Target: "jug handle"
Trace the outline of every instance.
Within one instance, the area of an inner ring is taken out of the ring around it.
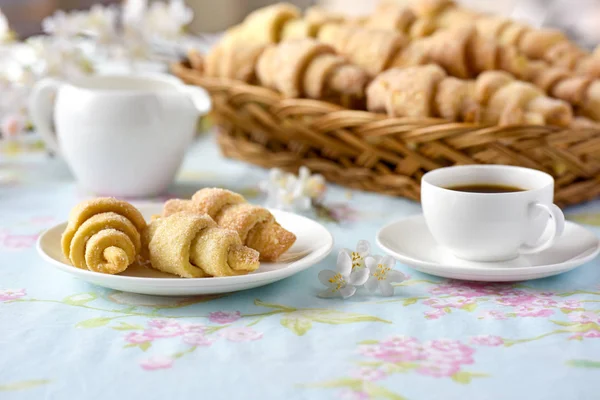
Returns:
[[[51,78],[45,78],[35,84],[29,98],[28,108],[35,130],[38,132],[48,148],[56,154],[60,154],[60,149],[57,136],[52,127],[54,107],[54,98],[57,91],[62,86],[63,82],[59,80]]]

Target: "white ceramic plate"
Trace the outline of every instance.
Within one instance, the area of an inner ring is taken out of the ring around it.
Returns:
[[[40,236],[37,243],[38,252],[51,265],[78,278],[97,285],[118,290],[142,294],[175,296],[184,295],[199,295],[231,292],[254,288],[272,283],[291,276],[312,266],[327,256],[333,247],[333,237],[321,224],[302,216],[278,210],[270,210],[279,223],[297,236],[297,242],[275,263],[261,263],[259,269],[250,274],[242,276],[207,278],[181,278],[139,265],[133,265],[121,274],[115,275],[103,274],[77,268],[70,265],[62,253],[60,243],[61,235],[66,226],[66,221],[49,229]],[[147,221],[154,214],[161,214],[162,204],[138,206]]]
[[[510,261],[485,263],[465,261],[455,257],[444,248],[437,244],[427,228],[424,217],[419,215],[394,222],[382,228],[377,234],[377,243],[384,251],[404,264],[422,272],[448,278],[477,281],[520,281],[547,277],[571,270],[594,259],[600,253],[600,241],[594,233],[572,222],[566,222],[564,233],[556,241],[551,248],[533,255],[524,255]]]

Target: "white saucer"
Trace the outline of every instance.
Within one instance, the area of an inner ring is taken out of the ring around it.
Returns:
[[[581,226],[571,222],[566,222],[563,235],[559,237],[551,248],[534,255],[524,255],[510,261],[485,263],[465,261],[455,257],[446,249],[437,244],[427,228],[423,214],[399,220],[384,227],[377,232],[377,244],[387,253],[403,263],[419,271],[447,278],[477,281],[520,281],[546,277],[566,272],[590,261],[600,253],[600,241],[595,234]]]
[[[76,268],[69,264],[62,253],[60,243],[61,235],[66,226],[66,221],[49,229],[40,236],[37,243],[37,249],[41,256],[53,266],[78,278],[100,286],[118,290],[143,294],[176,296],[183,295],[199,295],[231,292],[253,288],[269,284],[291,276],[310,267],[327,256],[333,248],[333,237],[321,224],[302,216],[278,210],[270,210],[281,225],[296,235],[297,240],[288,252],[286,252],[277,263],[261,263],[259,269],[250,274],[242,276],[207,278],[181,278],[139,265],[133,265],[121,274],[109,275]],[[163,204],[147,204],[138,207],[148,221],[153,214],[161,214]]]

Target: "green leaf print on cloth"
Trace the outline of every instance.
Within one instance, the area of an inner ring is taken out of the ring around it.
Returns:
[[[29,380],[23,381],[15,382],[7,384],[0,384],[0,392],[5,391],[16,391],[30,389],[50,383],[50,380]]]

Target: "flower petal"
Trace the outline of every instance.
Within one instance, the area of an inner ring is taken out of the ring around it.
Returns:
[[[349,254],[343,251],[341,251],[338,255],[337,263],[336,268],[337,266],[337,271],[346,277],[351,273],[352,269],[352,261]]]
[[[394,293],[394,288],[389,282],[385,281],[379,281],[379,287],[382,295],[387,296],[392,296]]]
[[[364,284],[367,280],[369,277],[369,270],[365,268],[361,268],[359,269],[355,269],[350,275],[348,279],[348,283],[351,285],[356,286],[360,286]]]
[[[311,207],[311,201],[308,197],[304,196],[303,196],[296,198],[294,201],[294,208],[295,208],[300,211],[305,211],[310,209]]]
[[[369,256],[365,258],[365,264],[368,269],[372,272],[376,269],[378,264],[379,264],[378,259],[379,256]]]
[[[386,267],[393,268],[396,264],[396,259],[388,255],[388,256],[383,257],[380,262],[380,263]]]
[[[337,272],[330,270],[326,269],[319,272],[318,277],[321,283],[324,285],[329,287],[334,285],[329,281],[329,280],[335,276]]]
[[[369,254],[370,250],[370,244],[368,241],[364,240],[360,240],[357,244],[357,252],[363,257],[367,256]]]
[[[396,270],[392,270],[387,273],[387,277],[386,281],[389,282],[402,282],[406,280],[406,276],[401,272]]]
[[[343,296],[341,297],[345,299],[349,297],[350,297],[355,294],[357,288],[351,285],[347,285],[340,289],[339,293]]]
[[[304,182],[309,178],[311,174],[309,169],[305,166],[301,166],[299,169],[299,171],[298,176],[300,181]]]
[[[341,291],[333,291],[332,289],[328,289],[319,293],[318,294],[317,296],[321,298],[330,298],[337,297],[340,295]]]
[[[368,279],[364,286],[368,290],[373,293],[377,290],[379,281],[374,277],[372,276],[368,278]]]

